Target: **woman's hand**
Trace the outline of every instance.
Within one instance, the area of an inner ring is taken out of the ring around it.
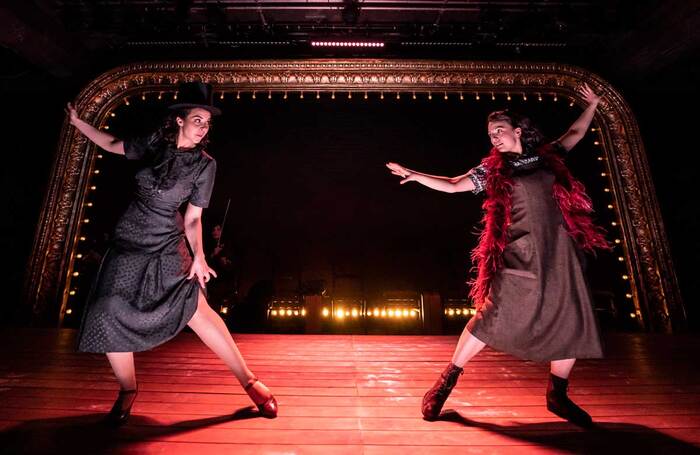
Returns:
[[[191,266],[189,274],[187,278],[189,280],[196,276],[199,283],[202,288],[205,288],[205,284],[210,280],[212,275],[217,278],[216,272],[210,268],[203,257],[195,257]]]
[[[391,170],[392,174],[399,176],[403,178],[400,182],[401,185],[410,181],[414,181],[416,176],[412,171],[402,166],[397,163],[390,162],[385,165]]]
[[[72,103],[68,102],[65,109],[64,109],[67,115],[69,115],[70,124],[75,126],[76,124],[80,119],[78,115],[76,110],[72,104]]]
[[[588,85],[589,84],[584,83],[576,89],[577,93],[585,100],[588,105],[596,105],[601,101],[601,97],[594,92]]]

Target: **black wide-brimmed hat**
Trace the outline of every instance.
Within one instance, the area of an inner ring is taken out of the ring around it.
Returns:
[[[177,103],[169,106],[170,109],[178,109],[201,108],[208,111],[213,115],[221,115],[221,110],[213,105],[213,91],[211,85],[203,82],[188,82],[179,84],[177,95]]]

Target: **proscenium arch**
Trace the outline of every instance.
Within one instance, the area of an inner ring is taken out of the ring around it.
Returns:
[[[621,235],[621,245],[629,274],[631,292],[640,326],[647,330],[666,332],[682,330],[686,325],[686,317],[645,152],[636,120],[625,100],[606,80],[579,67],[553,63],[326,59],[320,60],[276,60],[146,63],[121,66],[103,74],[86,86],[75,100],[75,106],[83,119],[97,126],[104,125],[111,111],[130,97],[147,93],[174,92],[178,83],[186,81],[203,81],[212,84],[216,92],[243,92],[309,94],[336,92],[426,94],[467,97],[496,94],[561,97],[583,107],[583,101],[574,89],[585,82],[604,97],[595,116],[599,132]],[[90,182],[101,152],[66,121],[63,126],[54,163],[39,220],[25,283],[25,304],[31,309],[33,324],[54,325],[61,323],[69,296],[76,246],[81,240],[80,230],[86,197],[93,187]]]

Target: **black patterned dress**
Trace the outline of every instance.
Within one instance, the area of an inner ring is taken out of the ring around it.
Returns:
[[[133,199],[116,225],[111,245],[104,257],[92,287],[79,333],[78,350],[85,352],[132,352],[148,350],[172,338],[184,328],[196,311],[200,286],[196,279],[186,280],[193,259],[185,238],[183,218],[178,209],[187,202],[199,207],[207,208],[215,179],[216,161],[200,147],[179,150],[153,135],[149,137],[126,141],[124,145],[126,158],[139,161],[139,169],[136,174],[136,189]]]
[[[470,333],[489,346],[527,360],[546,361],[574,358],[602,358],[602,348],[596,319],[593,311],[591,294],[584,272],[584,257],[565,228],[563,216],[553,195],[554,174],[544,167],[543,160],[535,154],[512,157],[508,156],[508,163],[513,169],[511,224],[508,228],[508,242],[503,252],[503,267],[498,270],[491,283],[490,293],[483,306],[466,326]],[[487,182],[485,169],[480,166],[472,170],[470,177],[475,185],[475,193],[483,191]],[[562,154],[566,151],[555,141],[554,145]]]

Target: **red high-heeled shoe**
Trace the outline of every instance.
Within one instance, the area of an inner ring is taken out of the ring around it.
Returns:
[[[256,378],[252,378],[247,384],[244,389],[258,408],[262,416],[268,418],[274,418],[277,416],[278,408],[277,401],[266,386]]]

